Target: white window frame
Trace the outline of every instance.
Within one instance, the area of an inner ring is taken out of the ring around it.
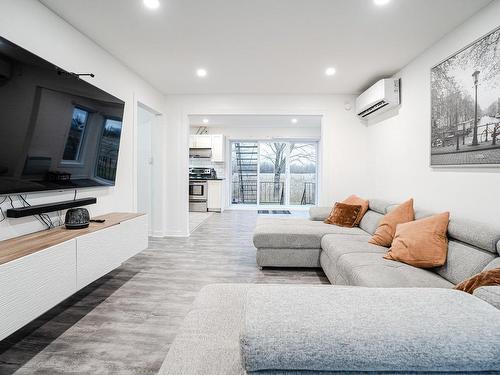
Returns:
[[[290,139],[284,138],[282,139],[231,139],[229,143],[229,175],[229,197],[230,207],[234,209],[243,209],[247,208],[254,209],[283,209],[285,208],[298,210],[303,209],[308,209],[311,205],[290,205],[290,184],[291,180],[290,169],[290,143],[307,143],[315,145],[316,157],[315,190],[315,205],[317,205],[319,201],[319,179],[320,163],[321,159],[320,154],[320,139]],[[282,205],[264,205],[260,204],[260,170],[261,148],[261,143],[274,143],[272,142],[287,143],[287,147],[285,173],[285,203]],[[232,155],[233,143],[243,143],[246,142],[257,142],[257,204],[234,204],[232,197],[233,192],[232,185]]]

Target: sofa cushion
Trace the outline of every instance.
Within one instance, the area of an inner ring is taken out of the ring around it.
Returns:
[[[488,263],[484,268],[484,270],[489,270],[491,269],[500,267],[500,257],[496,257]]]
[[[342,255],[352,253],[377,253],[381,255],[385,254],[387,250],[386,248],[368,243],[370,237],[361,235],[357,236],[343,235],[325,235],[322,240],[322,253],[320,256],[320,264],[331,283],[335,285],[346,285],[349,283],[339,274],[338,267],[338,260]]]
[[[369,209],[376,212],[381,214],[384,215],[388,212],[386,209],[395,203],[380,199],[369,199]]]
[[[258,248],[256,252],[256,261],[258,266],[263,267],[289,267],[312,268],[320,268],[320,257],[321,249],[317,248],[313,249],[301,248]]]
[[[361,221],[359,227],[365,231],[371,234],[375,233],[375,232],[378,227],[380,221],[384,216],[384,215],[372,210],[368,210]]]
[[[383,217],[370,242],[374,244],[389,247],[393,240],[396,230],[398,224],[406,223],[414,220],[413,198],[403,203]]]
[[[357,205],[361,206],[361,209],[357,216],[357,218],[355,222],[355,226],[358,226],[361,220],[367,211],[369,207],[369,201],[359,197],[355,195],[351,195],[342,202],[342,203],[350,205]]]
[[[272,287],[249,289],[246,301],[246,315],[240,338],[242,365],[249,372],[264,370],[317,371],[337,371],[343,373],[350,371],[428,372],[455,372],[494,371],[500,369],[500,346],[492,343],[500,342],[500,311],[477,298],[454,290],[405,288],[401,289],[346,288],[341,287],[314,288],[302,286]]]
[[[469,220],[451,218],[448,228],[448,233],[449,237],[490,252],[497,253],[497,245],[500,240],[500,228],[487,224]]]
[[[342,278],[346,280],[348,285],[372,287],[413,287],[454,288],[453,284],[430,270],[421,269],[400,262],[383,259],[383,255],[379,253],[347,253],[338,258],[337,269]]]
[[[315,221],[324,221],[329,215],[331,211],[331,207],[324,207],[314,206],[309,208],[309,219]]]
[[[500,309],[500,286],[484,286],[475,290],[473,293],[474,296],[479,298],[497,308],[498,309]]]
[[[424,218],[435,215],[437,213],[429,210],[417,208],[415,208],[415,220],[423,219]]]
[[[456,289],[471,294],[477,289],[484,286],[500,286],[500,268],[494,268],[494,269],[483,271],[463,281],[454,288]]]
[[[298,218],[258,218],[253,238],[254,245],[258,248],[298,248],[319,249],[321,246],[321,238],[326,234],[351,234],[353,235],[366,234],[362,229],[356,227],[352,228],[340,227],[306,219]]]
[[[448,250],[446,264],[433,270],[447,280],[454,284],[457,284],[470,277],[480,272],[493,260],[497,258],[493,253],[475,248],[461,242],[450,240],[448,243]],[[498,266],[500,267],[500,262]]]
[[[176,337],[172,343],[158,375],[202,374],[213,375],[246,374],[241,366],[239,347],[239,334],[242,326],[247,289],[252,286],[246,284],[227,284],[223,285],[210,285],[202,289],[182,324]]]
[[[351,228],[357,226],[357,221],[362,219],[359,215],[362,209],[361,205],[353,205],[337,202],[336,202],[328,218],[323,223],[335,225],[343,227],[347,227]]]
[[[352,253],[373,253],[384,254],[388,251],[385,247],[374,245],[368,242],[370,237],[366,235],[353,236],[349,235],[325,235],[321,242],[321,246],[324,252],[329,256],[332,261],[337,262],[339,257],[345,254]]]
[[[384,259],[395,260],[420,268],[431,268],[444,265],[446,261],[448,246],[448,241],[446,236],[449,219],[449,212],[445,212],[418,220],[397,225],[394,239],[388,252],[384,255]]]

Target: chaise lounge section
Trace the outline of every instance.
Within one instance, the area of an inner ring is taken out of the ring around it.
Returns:
[[[500,347],[494,343],[500,342],[500,310],[483,301],[468,294],[454,290],[438,288],[356,288],[336,286],[267,285],[242,284],[221,284],[204,287],[195,301],[169,351],[159,373],[161,375],[239,375],[248,374],[269,375],[390,374],[500,374]]]

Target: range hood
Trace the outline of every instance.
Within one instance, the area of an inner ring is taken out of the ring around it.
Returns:
[[[212,155],[212,149],[210,148],[190,148],[189,151],[189,156],[190,158],[203,159],[211,159]]]

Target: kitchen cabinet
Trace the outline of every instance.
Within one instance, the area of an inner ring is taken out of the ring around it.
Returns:
[[[189,144],[190,144],[189,148],[212,148],[212,136],[210,135],[191,135]]]
[[[225,160],[225,154],[224,149],[225,151],[224,144],[225,146],[224,137],[222,134],[217,134],[219,135],[212,135],[212,162],[224,162]]]
[[[189,148],[203,148],[212,150],[212,154],[211,161],[214,162],[221,162],[221,163],[225,161],[225,139],[223,134],[217,134],[209,135],[203,134],[205,135],[190,135],[189,144]]]
[[[208,184],[207,205],[208,211],[223,212],[224,208],[224,180],[208,180]]]

